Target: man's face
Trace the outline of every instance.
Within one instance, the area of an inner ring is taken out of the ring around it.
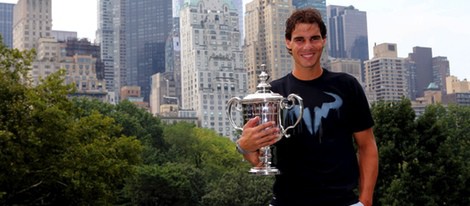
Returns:
[[[319,26],[315,23],[313,24],[301,23],[296,25],[292,33],[292,39],[286,39],[286,47],[292,51],[292,55],[294,59],[295,63],[295,69],[310,68],[310,69],[321,68],[320,64],[320,60],[321,56],[326,40],[322,38]]]

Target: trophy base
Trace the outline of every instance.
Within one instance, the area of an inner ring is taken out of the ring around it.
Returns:
[[[280,172],[277,168],[271,167],[252,167],[249,172],[250,174],[261,175],[276,175],[280,174]]]

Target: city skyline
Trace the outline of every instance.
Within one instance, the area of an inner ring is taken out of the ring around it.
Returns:
[[[470,70],[466,64],[466,49],[470,47],[470,42],[467,38],[470,34],[470,28],[465,27],[465,20],[470,19],[470,13],[467,12],[470,7],[470,2],[462,0],[457,0],[443,4],[442,1],[433,0],[424,2],[412,2],[404,0],[398,0],[393,2],[382,0],[326,0],[327,5],[353,6],[358,10],[367,12],[369,44],[369,51],[371,51],[375,43],[397,43],[398,57],[407,57],[412,51],[415,46],[432,48],[432,56],[446,56],[450,62],[450,74],[456,76],[460,79],[470,79]],[[52,6],[53,30],[76,31],[79,38],[87,38],[93,42],[96,37],[97,19],[96,15],[97,5],[97,0],[84,0],[80,1],[64,0],[52,0]],[[17,3],[17,0],[0,0],[0,3]],[[253,0],[243,0],[244,4]],[[372,52],[368,52],[372,55],[368,58],[373,58]]]

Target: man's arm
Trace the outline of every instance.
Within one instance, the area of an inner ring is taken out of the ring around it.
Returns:
[[[360,193],[359,200],[366,206],[372,206],[373,200],[373,196],[375,185],[377,180],[378,172],[378,151],[375,139],[372,128],[370,128],[353,134],[358,148],[358,156],[360,177],[359,182],[359,189]]]

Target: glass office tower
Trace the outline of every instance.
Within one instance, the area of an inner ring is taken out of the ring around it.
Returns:
[[[0,34],[2,37],[3,42],[7,47],[12,48],[13,46],[13,26],[12,28],[13,22],[13,12],[14,4],[4,3],[0,3]]]

